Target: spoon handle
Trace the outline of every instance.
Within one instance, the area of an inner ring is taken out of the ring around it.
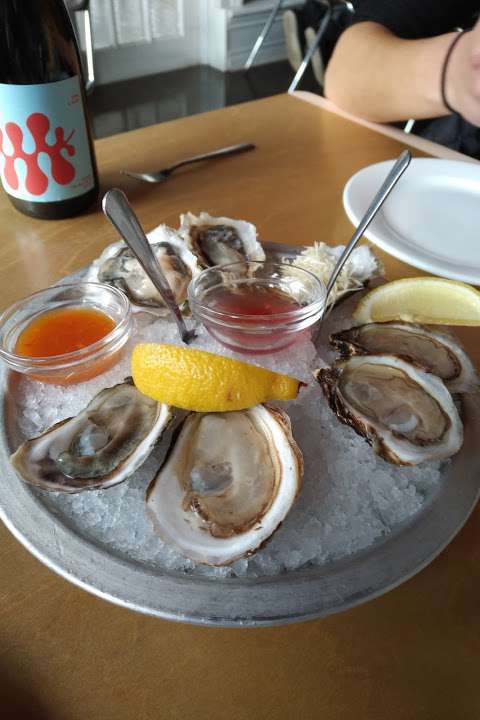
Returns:
[[[121,235],[160,294],[175,319],[183,342],[189,343],[192,334],[187,329],[179,308],[175,300],[170,287],[156,259],[149,243],[133,210],[130,205],[126,196],[120,189],[115,188],[110,190],[104,195],[102,203],[103,212]]]
[[[400,155],[376,194],[361,220],[351,239],[336,264],[329,279],[326,290],[325,309],[327,305],[327,300],[344,265],[356,245],[394,187],[408,166],[411,160],[411,154],[408,150],[404,150]]]

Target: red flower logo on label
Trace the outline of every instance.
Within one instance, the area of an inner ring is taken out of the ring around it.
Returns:
[[[75,131],[71,132],[67,138],[64,137],[64,129],[60,127],[55,128],[55,143],[51,145],[47,143],[46,136],[50,129],[50,119],[42,113],[32,113],[27,118],[26,125],[35,143],[35,148],[32,153],[28,153],[23,150],[23,130],[15,123],[9,122],[5,123],[5,132],[8,137],[13,148],[13,154],[7,155],[4,148],[4,136],[0,129],[0,153],[5,157],[4,175],[5,181],[13,190],[17,190],[19,186],[19,179],[14,164],[16,159],[23,159],[26,165],[26,172],[25,187],[30,194],[40,196],[47,191],[49,184],[49,179],[39,166],[38,159],[40,153],[45,153],[49,156],[51,163],[51,174],[56,183],[63,185],[69,185],[75,177],[75,167],[60,152],[65,149],[69,157],[73,157],[75,153],[75,147],[69,143]]]

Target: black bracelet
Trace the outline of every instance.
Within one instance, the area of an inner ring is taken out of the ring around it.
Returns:
[[[452,107],[447,100],[446,95],[446,77],[449,61],[452,53],[456,45],[462,36],[466,31],[464,30],[460,30],[452,41],[449,47],[444,60],[442,68],[440,86],[442,102],[449,112],[456,113],[456,111]]]

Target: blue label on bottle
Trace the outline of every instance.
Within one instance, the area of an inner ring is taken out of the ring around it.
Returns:
[[[24,200],[44,202],[60,201],[84,194],[95,185],[78,75],[58,82],[42,84],[24,85],[0,84],[0,169],[3,186],[8,194]]]

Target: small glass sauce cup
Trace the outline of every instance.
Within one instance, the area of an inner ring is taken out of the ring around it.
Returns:
[[[113,366],[119,360],[132,333],[133,321],[129,300],[121,291],[107,285],[91,282],[76,282],[78,283],[54,286],[35,293],[14,304],[0,315],[0,357],[10,369],[46,383],[68,385],[85,381],[98,375]],[[81,349],[46,357],[31,357],[18,354],[15,350],[19,336],[32,322],[45,313],[55,310],[73,307],[82,307],[95,309],[109,316],[115,324],[114,328],[99,340]]]
[[[202,323],[211,335],[225,346],[238,352],[259,354],[276,352],[292,345],[311,333],[313,326],[322,316],[326,292],[324,284],[312,272],[284,263],[265,261],[243,261],[209,268],[200,273],[190,284],[188,292],[189,304],[195,318]]]

